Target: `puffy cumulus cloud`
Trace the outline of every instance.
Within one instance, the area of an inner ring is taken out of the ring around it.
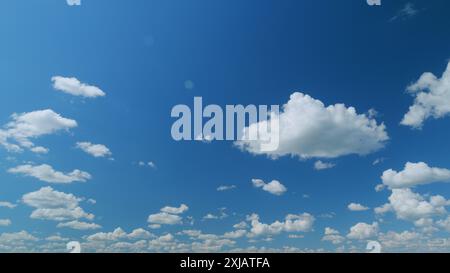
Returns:
[[[112,153],[109,148],[102,144],[93,144],[89,142],[77,142],[75,146],[88,154],[95,157],[108,157],[112,156]]]
[[[0,219],[0,227],[10,226],[12,223],[10,219]]]
[[[273,158],[289,155],[304,158],[320,157],[325,158],[332,158],[352,154],[365,155],[383,148],[389,138],[384,124],[378,125],[376,120],[364,114],[357,114],[355,107],[347,107],[343,104],[330,105],[326,107],[322,102],[302,93],[295,92],[291,95],[289,101],[283,106],[283,110],[279,115],[279,147],[274,151],[262,151],[261,146],[261,141],[239,141],[235,143],[240,148],[254,154],[265,154]],[[278,133],[265,130],[258,132],[258,128],[267,128],[266,124],[258,123],[251,124],[250,127],[245,128],[246,131],[259,133],[260,138],[249,138],[263,140],[270,139],[269,133]]]
[[[413,247],[417,248],[419,240],[423,239],[421,234],[415,232],[407,231],[399,232],[389,231],[386,233],[381,233],[378,238],[378,241],[382,244],[383,248],[388,249],[402,249],[411,251]]]
[[[54,89],[69,94],[76,96],[81,96],[87,98],[102,97],[106,95],[101,89],[95,86],[89,85],[82,83],[75,77],[71,77],[54,76],[52,79]]]
[[[26,231],[19,231],[21,232],[5,233],[0,234],[0,251],[5,252],[29,252],[33,247],[33,243],[40,240]]]
[[[319,170],[319,171],[321,170],[330,169],[336,166],[335,164],[331,163],[324,162],[320,160],[319,160],[314,163],[314,168],[315,170]]]
[[[377,222],[375,222],[371,224],[364,223],[360,222],[362,223],[358,223],[350,228],[350,232],[346,235],[348,239],[357,240],[363,240],[371,238],[377,236],[379,231],[379,226]]]
[[[56,226],[59,228],[69,228],[77,230],[90,230],[97,229],[101,228],[101,226],[97,224],[93,223],[84,222],[76,220],[72,221],[63,223],[60,223]]]
[[[187,205],[183,204],[181,204],[180,207],[173,207],[167,206],[162,208],[161,211],[162,212],[173,214],[181,214],[187,211],[190,208]]]
[[[346,207],[351,211],[364,211],[369,210],[369,207],[367,207],[358,203],[351,203]]]
[[[26,113],[14,114],[11,117],[12,121],[6,124],[3,129],[0,129],[0,144],[4,146],[9,152],[20,152],[24,149],[28,149],[36,153],[44,153],[48,152],[48,149],[43,147],[37,146],[32,142],[32,139],[51,134],[64,130],[68,130],[77,126],[77,122],[74,120],[65,118],[50,109],[40,110]]]
[[[381,177],[383,184],[391,188],[406,188],[437,182],[450,182],[450,170],[442,168],[430,167],[424,162],[415,163],[407,162],[403,170],[399,172],[391,169],[384,171]]]
[[[389,197],[389,201],[390,202],[375,210],[376,213],[384,213],[390,211],[394,212],[398,219],[413,221],[423,218],[427,218],[439,215],[446,215],[446,206],[450,205],[450,201],[439,195],[430,196],[428,200],[427,200],[421,195],[412,191],[411,189],[393,189],[391,194]]]
[[[149,224],[154,225],[171,225],[180,224],[182,223],[182,219],[183,218],[178,215],[170,214],[165,212],[162,212],[158,213],[149,215],[148,220],[147,220]],[[151,226],[154,227],[158,227],[156,226]]]
[[[250,237],[265,236],[276,235],[282,232],[307,232],[311,230],[313,226],[315,219],[311,214],[307,213],[301,214],[288,214],[283,222],[279,221],[276,221],[270,224],[261,223],[258,214],[253,214],[247,217],[251,226],[250,233],[247,235]]]
[[[7,171],[10,173],[17,174],[21,174],[26,176],[33,177],[45,182],[52,183],[66,184],[74,182],[85,182],[90,179],[91,179],[91,175],[89,173],[76,169],[69,173],[64,173],[59,171],[55,171],[52,166],[46,164],[38,165],[32,165],[29,164],[25,165],[21,165],[14,168],[11,168]]]
[[[140,228],[135,229],[131,232],[129,233],[125,232],[122,228],[118,227],[114,231],[110,232],[101,232],[93,234],[87,237],[87,241],[107,241],[130,240],[134,240],[147,239],[156,236],[152,234],[144,229]]]
[[[159,213],[151,214],[148,217],[147,222],[149,223],[149,227],[155,229],[160,228],[162,224],[163,225],[172,225],[181,224],[183,220],[183,218],[178,215],[185,212],[190,208],[186,205],[181,203],[180,207],[176,207],[166,206],[162,208],[161,208]]]
[[[345,237],[341,236],[339,232],[339,231],[336,230],[329,227],[326,227],[324,231],[324,236],[322,237],[322,241],[326,241],[330,242],[335,245],[343,243],[345,241]]]
[[[35,208],[30,217],[33,219],[60,221],[74,220],[84,218],[90,220],[94,218],[93,214],[86,213],[78,204],[83,200],[71,194],[57,191],[50,187],[42,187],[40,190],[23,195],[22,200],[23,203],[31,207]]]
[[[80,6],[81,4],[81,0],[66,0],[66,3],[70,6]]]
[[[407,91],[415,97],[414,104],[410,107],[408,112],[404,116],[401,122],[402,125],[410,126],[414,128],[422,128],[424,121],[430,118],[438,119],[449,115],[450,111],[450,61],[440,80],[434,74],[429,72],[423,73],[419,79],[408,87]]]
[[[252,183],[254,187],[259,188],[274,195],[279,195],[277,196],[284,194],[287,190],[287,188],[277,180],[274,180],[268,183],[265,183],[263,180],[259,179],[252,179]]]

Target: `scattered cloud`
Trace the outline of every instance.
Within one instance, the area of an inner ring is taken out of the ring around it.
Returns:
[[[379,230],[379,226],[377,222],[375,222],[371,224],[363,223],[358,223],[352,227],[351,226],[350,231],[347,237],[348,239],[357,240],[363,240],[375,237],[378,235]]]
[[[52,79],[54,89],[69,94],[76,96],[81,96],[87,98],[102,97],[106,95],[101,89],[95,86],[85,84],[80,82],[77,78],[71,77],[54,76]]]
[[[287,188],[277,180],[274,180],[268,183],[265,183],[263,180],[259,179],[252,179],[252,183],[254,187],[259,188],[274,195],[278,195],[279,196],[283,194],[287,191]]]
[[[172,225],[181,224],[183,220],[183,218],[178,214],[181,214],[185,212],[189,209],[187,205],[181,203],[180,207],[176,207],[166,206],[162,208],[161,209],[159,213],[152,214],[148,216],[147,222],[149,223],[149,227],[153,229],[156,229],[161,227],[161,225]]]
[[[66,3],[70,6],[80,6],[81,4],[81,0],[66,0]]]
[[[0,219],[0,227],[3,227],[10,226],[12,223],[10,219]]]
[[[23,195],[22,200],[23,203],[31,207],[35,208],[30,217],[33,219],[63,221],[74,220],[84,218],[90,220],[94,218],[93,214],[86,213],[78,204],[83,200],[71,194],[57,191],[50,187],[42,187],[40,190]]]
[[[21,174],[25,176],[33,177],[46,182],[51,183],[62,184],[66,184],[74,182],[85,182],[90,179],[91,179],[91,175],[89,173],[76,169],[69,173],[65,173],[54,170],[52,166],[46,164],[40,165],[30,165],[21,165],[14,168],[10,168],[7,172],[14,174]]]
[[[317,170],[321,170],[330,169],[336,166],[335,164],[331,163],[321,162],[323,161],[319,160],[314,163],[314,169]]]
[[[410,2],[409,2],[405,4],[405,5],[402,9],[397,12],[397,14],[390,19],[391,22],[397,20],[405,20],[413,17],[419,13],[419,12],[418,8],[417,10],[414,4]]]
[[[415,97],[414,104],[410,107],[408,112],[404,116],[401,124],[417,129],[422,128],[425,121],[430,118],[438,119],[450,115],[450,62],[449,62],[445,71],[440,79],[430,72],[423,73],[417,82],[410,85],[406,90]]]
[[[162,208],[161,211],[162,212],[173,214],[181,214],[187,211],[188,211],[189,207],[187,205],[183,204],[181,204],[180,207],[173,207],[167,206]]]
[[[113,156],[109,148],[104,145],[100,144],[93,144],[89,142],[77,142],[75,146],[88,154],[89,154],[95,157],[109,157]]]
[[[72,221],[63,223],[60,223],[56,226],[59,228],[69,228],[77,230],[88,230],[97,229],[101,228],[101,226],[97,224],[93,223],[84,222],[76,220]]]
[[[312,158],[316,157],[327,158],[334,158],[352,154],[365,155],[378,150],[384,147],[385,143],[389,138],[384,124],[378,125],[375,119],[371,119],[365,114],[357,114],[355,107],[347,107],[343,104],[339,104],[331,105],[326,107],[322,102],[302,93],[293,93],[288,103],[283,106],[283,110],[279,115],[280,125],[279,140],[279,146],[277,150],[269,152],[261,150],[261,145],[260,141],[242,141],[234,143],[240,148],[254,154],[265,154],[273,158],[289,155],[301,158]],[[258,139],[271,139],[267,136],[268,132],[259,132],[248,127],[247,126],[246,130],[258,132],[262,136]],[[255,123],[249,127],[266,128],[262,124]]]
[[[329,227],[326,227],[324,231],[324,236],[322,237],[322,241],[326,241],[330,242],[335,245],[343,243],[345,241],[345,237],[341,236],[339,232],[339,231],[336,230]]]
[[[232,190],[237,188],[236,185],[222,185],[220,186],[215,190],[220,191],[225,191]]]
[[[424,218],[428,218],[439,215],[445,215],[447,212],[445,207],[450,205],[450,201],[439,195],[430,196],[427,201],[424,196],[414,192],[410,189],[406,188],[407,189],[393,189],[391,194],[389,197],[389,203],[375,209],[376,214],[382,214],[391,211],[395,213],[398,219],[414,221]]]
[[[18,205],[9,202],[3,201],[0,202],[0,207],[3,207],[11,209],[15,208]]]
[[[276,235],[282,232],[286,232],[290,233],[295,232],[307,232],[311,230],[313,226],[315,219],[311,214],[307,213],[301,214],[288,214],[283,222],[277,221],[270,224],[261,223],[258,214],[253,214],[247,217],[251,225],[250,233],[247,235],[250,237],[265,236]]]
[[[450,170],[441,168],[429,167],[426,163],[422,162],[416,163],[407,162],[403,170],[399,172],[391,169],[384,171],[381,177],[383,184],[391,188],[406,188],[437,182],[450,182]]]
[[[28,149],[33,152],[40,153],[44,153],[48,152],[48,149],[43,147],[37,146],[32,142],[32,139],[62,131],[66,131],[77,126],[77,122],[74,120],[65,118],[50,109],[42,110],[18,114],[13,114],[11,117],[12,121],[6,124],[3,129],[0,129],[0,145],[4,146],[9,152],[21,152],[25,149]]]
[[[364,206],[358,203],[351,203],[348,205],[348,209],[351,211],[365,211],[369,210],[369,207]]]

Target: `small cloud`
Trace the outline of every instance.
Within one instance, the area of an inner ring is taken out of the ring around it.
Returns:
[[[235,189],[237,187],[234,185],[222,185],[218,187],[217,190],[218,191],[226,191]]]
[[[156,169],[157,168],[156,164],[152,161],[147,162],[141,161],[139,161],[138,164],[140,167],[149,167],[153,169]]]
[[[330,169],[336,166],[335,164],[331,163],[321,162],[323,161],[319,160],[315,162],[314,167],[315,170],[321,170]]]
[[[252,179],[252,183],[254,187],[259,188],[274,195],[278,195],[279,196],[283,194],[287,191],[287,188],[277,180],[274,180],[269,183],[265,183],[263,180],[259,179]]]
[[[390,19],[391,22],[397,20],[405,20],[411,18],[416,15],[418,14],[419,10],[417,9],[416,8],[414,4],[410,2],[409,2],[405,4],[405,5],[402,9],[398,11],[396,15]]]
[[[95,144],[88,142],[77,142],[76,145],[77,148],[94,157],[109,157],[113,154],[112,153],[109,148],[104,145],[100,144]]]
[[[81,4],[81,0],[66,0],[66,3],[70,6],[80,6]]]
[[[358,203],[351,203],[348,205],[348,209],[351,211],[364,211],[369,210],[369,208]]]
[[[373,166],[374,164],[374,166],[379,164],[385,161],[385,158],[378,158],[374,160],[372,164]]]

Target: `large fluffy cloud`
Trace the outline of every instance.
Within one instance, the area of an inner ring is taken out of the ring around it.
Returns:
[[[294,93],[290,96],[290,100],[283,106],[283,110],[279,115],[280,124],[279,129],[279,147],[274,151],[263,151],[261,148],[261,141],[240,141],[235,143],[241,148],[255,154],[265,154],[274,158],[287,155],[297,156],[301,158],[309,158],[313,157],[332,158],[352,154],[364,155],[378,150],[383,147],[388,138],[387,132],[384,124],[377,125],[376,120],[365,114],[357,114],[355,107],[347,107],[343,104],[339,104],[331,105],[326,107],[322,102],[302,93]],[[255,123],[246,128],[246,130],[258,132],[258,129],[254,130],[251,128],[267,128],[262,124]],[[261,140],[270,139],[269,133],[262,129],[259,133]]]
[[[385,213],[389,211],[393,211],[399,219],[413,221],[415,221],[439,215],[445,215],[447,211],[445,207],[450,205],[450,201],[439,195],[430,196],[427,200],[421,195],[412,191],[411,189],[393,189],[388,201],[390,202],[375,210],[379,214]]]
[[[77,78],[72,77],[52,76],[53,87],[57,90],[76,96],[80,96],[84,97],[89,98],[101,97],[106,95],[101,89],[95,86],[85,84],[80,82]]]
[[[23,195],[22,200],[23,203],[31,207],[35,208],[30,217],[34,219],[62,221],[74,220],[84,218],[90,220],[94,218],[94,214],[86,213],[78,204],[83,200],[71,194],[57,191],[50,187],[42,187],[40,190]]]
[[[11,117],[12,121],[6,124],[3,129],[0,129],[0,144],[4,146],[8,151],[19,152],[24,150],[22,149],[27,149],[37,153],[44,153],[48,151],[45,147],[36,146],[32,141],[32,139],[42,136],[52,134],[62,130],[68,130],[77,126],[77,122],[74,120],[65,118],[51,110],[47,109],[48,110],[42,110],[18,114],[13,114]]]
[[[91,179],[91,175],[89,173],[76,169],[69,173],[65,173],[54,170],[52,166],[46,164],[40,165],[31,165],[21,165],[14,168],[11,168],[7,171],[14,174],[21,174],[27,176],[33,177],[45,182],[52,183],[58,183],[65,184],[75,182],[85,182],[90,179]]]
[[[435,182],[445,182],[450,181],[450,170],[441,168],[429,167],[426,163],[422,162],[416,163],[407,162],[403,170],[399,172],[391,169],[384,171],[381,178],[383,182],[383,184],[391,188],[404,188],[413,187],[419,185],[427,184]]]
[[[421,128],[425,120],[431,118],[441,118],[450,114],[450,61],[445,71],[440,79],[430,72],[423,73],[416,83],[414,83],[407,88],[407,91],[411,93],[415,98],[414,104],[411,106],[401,122],[402,125],[410,126],[414,128]]]

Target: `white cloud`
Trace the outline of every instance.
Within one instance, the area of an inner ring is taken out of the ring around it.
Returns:
[[[148,223],[152,225],[154,224],[159,225],[171,225],[180,224],[182,221],[182,217],[164,212],[162,212],[158,213],[149,215],[148,219]],[[158,226],[154,226],[152,227],[156,227]]]
[[[287,188],[277,180],[274,180],[269,183],[265,183],[263,180],[259,179],[252,179],[252,183],[254,187],[258,188],[262,188],[263,190],[275,195],[279,195],[277,196],[284,194],[287,190]]]
[[[351,203],[348,205],[348,209],[351,211],[365,211],[369,209],[369,208],[358,203]]]
[[[91,221],[95,216],[92,214],[87,213],[78,205],[83,199],[70,194],[53,190],[51,187],[42,187],[40,190],[23,195],[22,202],[29,206],[35,208],[30,217],[33,219],[60,221],[64,221],[85,218]]]
[[[233,224],[233,228],[238,229],[244,229],[248,227],[248,224],[244,221],[241,222],[234,225]]]
[[[11,209],[15,208],[17,205],[9,202],[3,201],[0,202],[0,207],[5,207]]]
[[[190,208],[187,205],[183,204],[181,204],[180,207],[173,207],[167,206],[162,208],[161,211],[162,212],[168,213],[171,214],[181,214],[187,211]]]
[[[50,109],[42,110],[18,114],[13,114],[11,117],[12,121],[6,124],[3,129],[0,129],[0,144],[4,146],[9,152],[20,152],[24,149],[28,149],[34,152],[40,153],[44,153],[48,152],[48,149],[40,146],[36,147],[34,143],[31,140],[42,136],[52,134],[62,130],[68,130],[77,126],[77,122],[74,120],[65,118]]]
[[[11,225],[11,223],[12,223],[10,219],[0,219],[0,227],[3,227]]]
[[[324,231],[324,236],[322,237],[322,241],[328,241],[335,245],[343,243],[345,241],[345,237],[341,236],[339,232],[336,230],[329,227],[326,227]]]
[[[104,145],[100,144],[93,144],[89,142],[77,142],[76,144],[77,148],[78,148],[91,155],[95,157],[110,157],[112,154],[109,148]]]
[[[106,95],[100,88],[82,83],[77,79],[73,77],[67,78],[69,77],[54,76],[52,79],[54,89],[76,96],[81,96],[86,98],[90,98],[101,97]]]
[[[276,235],[282,232],[306,232],[311,230],[315,219],[313,216],[307,213],[306,213],[296,215],[294,214],[288,214],[285,218],[284,222],[276,221],[270,224],[260,223],[258,214],[253,214],[248,217],[251,225],[250,233],[248,235],[249,237],[264,236]]]
[[[14,168],[11,168],[7,171],[10,173],[17,174],[21,174],[26,176],[33,177],[46,182],[51,183],[55,183],[66,184],[74,182],[85,182],[90,179],[91,179],[91,175],[89,173],[76,169],[69,173],[65,173],[54,170],[52,166],[45,164],[41,165],[21,165]]]
[[[139,166],[143,167],[147,166],[153,169],[156,169],[157,167],[155,163],[151,161],[148,162],[140,161],[138,163]]]
[[[413,3],[409,2],[405,4],[405,5],[402,9],[398,11],[396,15],[390,19],[391,22],[396,20],[399,19],[404,20],[412,17],[418,14],[419,12],[420,11],[416,9]]]
[[[414,104],[411,106],[401,122],[402,125],[410,126],[414,128],[421,128],[425,120],[432,118],[438,119],[450,115],[450,61],[440,80],[433,74],[429,72],[422,74],[418,81],[414,83],[407,88],[408,92],[415,96]]]
[[[365,223],[358,223],[352,227],[351,226],[350,231],[346,238],[358,240],[363,240],[371,238],[377,236],[379,229],[378,223],[375,222],[371,224],[372,225]]]
[[[417,241],[423,238],[421,236],[419,233],[407,231],[402,231],[404,232],[399,233],[392,231],[388,231],[390,232],[380,234],[378,239],[384,248],[388,248],[390,249],[394,248],[405,247],[409,248],[411,246],[417,245]]]
[[[119,227],[120,228],[116,228],[113,232],[104,233],[106,232],[101,232],[93,234],[87,237],[87,240],[90,241],[113,241],[125,238],[127,237],[127,233],[122,229]]]
[[[67,4],[70,6],[80,6],[81,4],[81,0],[66,0]]]
[[[430,217],[438,215],[445,215],[446,211],[445,207],[450,205],[450,202],[440,195],[430,196],[428,201],[424,197],[417,193],[412,192],[411,189],[393,189],[389,199],[388,207],[396,214],[397,218],[404,220],[410,220],[412,221],[417,219]]]
[[[326,107],[322,102],[302,93],[293,93],[288,103],[283,106],[283,110],[279,117],[280,121],[280,130],[279,134],[280,140],[279,146],[277,150],[270,152],[261,151],[261,141],[235,142],[239,147],[254,154],[266,154],[273,158],[289,155],[304,158],[320,157],[325,158],[335,158],[341,156],[352,154],[365,155],[383,148],[385,143],[389,138],[385,130],[385,124],[378,125],[375,119],[371,119],[365,114],[357,114],[355,108],[351,107],[347,107],[343,104],[337,104]],[[258,133],[263,136],[258,139],[271,139],[263,131]],[[257,128],[258,124],[252,124],[251,127]],[[245,130],[253,131],[250,127]],[[259,128],[267,128],[263,126]]]
[[[237,230],[229,232],[224,233],[223,237],[227,239],[237,239],[242,237],[246,235],[247,233],[247,231],[242,229],[238,230]]]
[[[222,185],[220,186],[215,190],[220,191],[226,191],[231,190],[236,188],[236,185]]]
[[[322,170],[329,169],[335,167],[335,164],[331,163],[323,162],[320,160],[319,160],[314,163],[314,169],[317,170]]]
[[[56,226],[59,228],[69,228],[77,230],[88,230],[97,229],[101,228],[101,226],[97,224],[93,223],[84,222],[76,220],[72,221],[63,223],[60,223]]]
[[[391,169],[384,171],[382,177],[383,184],[391,188],[402,188],[413,187],[419,185],[427,184],[435,182],[450,182],[450,170],[441,168],[435,168],[429,167],[426,163],[422,162],[416,163],[407,162],[403,170],[399,172],[395,171]]]

